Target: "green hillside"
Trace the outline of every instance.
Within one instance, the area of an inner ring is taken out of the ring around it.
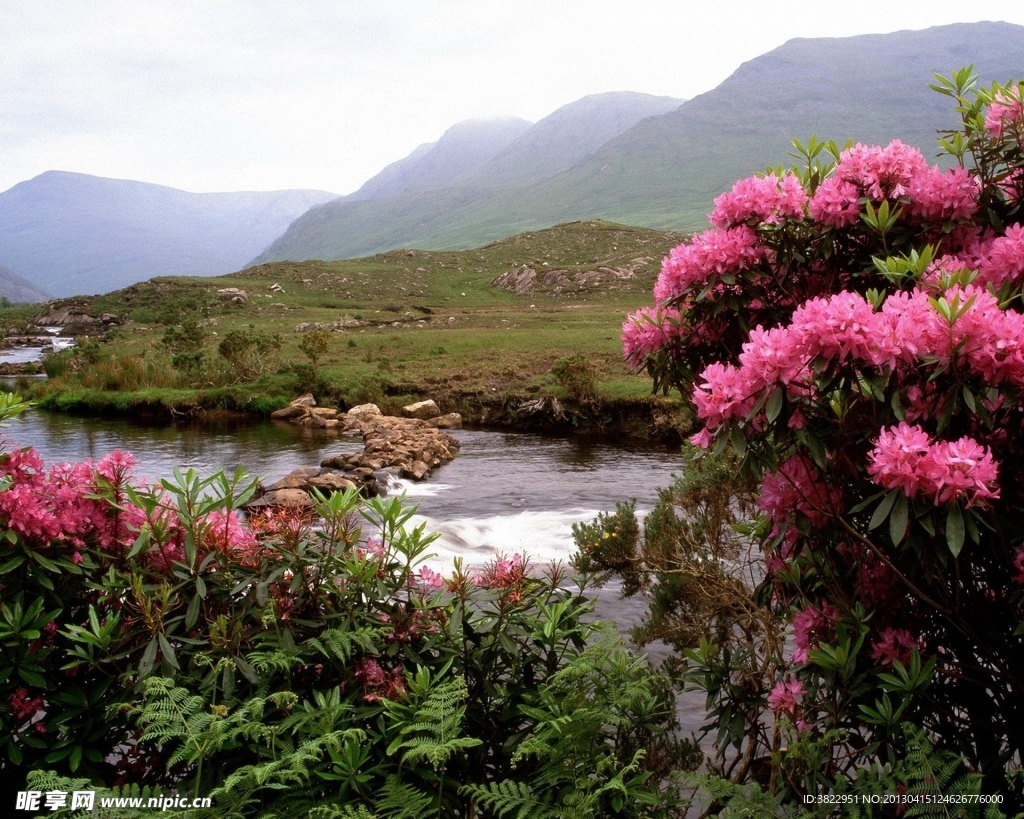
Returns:
[[[259,259],[347,258],[404,246],[435,249],[466,248],[525,230],[534,230],[565,221],[597,218],[661,229],[692,230],[703,226],[715,196],[739,178],[787,161],[792,138],[820,137],[885,143],[897,137],[933,155],[936,130],[949,125],[952,116],[944,99],[927,88],[935,75],[973,63],[984,78],[1006,79],[1024,76],[1024,27],[1001,23],[978,23],[841,39],[799,39],[745,64],[715,90],[688,101],[672,113],[643,120],[565,172],[524,188],[454,187],[427,195],[394,197],[370,202],[332,201],[299,218]]]

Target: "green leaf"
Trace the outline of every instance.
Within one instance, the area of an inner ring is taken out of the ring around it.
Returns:
[[[784,395],[782,388],[776,388],[772,393],[767,402],[766,407],[766,415],[769,422],[774,422],[778,417],[782,408]]]
[[[958,556],[963,546],[965,539],[965,528],[963,516],[959,504],[953,503],[948,510],[946,524],[946,539],[948,548],[954,557]]]
[[[894,545],[899,545],[903,540],[906,534],[909,515],[909,504],[905,495],[899,494],[889,519],[890,527],[890,536]]]
[[[47,688],[46,680],[41,674],[24,667],[18,667],[18,676],[25,682],[35,687],[43,689]]]
[[[154,637],[147,646],[139,663],[138,670],[140,678],[148,677],[152,670],[157,656],[158,646],[157,639]]]
[[[164,660],[170,664],[173,668],[178,669],[180,668],[173,648],[162,632],[158,637],[159,644],[163,654]]]
[[[25,562],[26,558],[24,554],[16,554],[15,556],[0,564],[0,574],[5,574],[17,568]]]
[[[893,489],[888,492],[873,514],[869,526],[869,530],[873,530],[882,524],[889,515],[895,503],[901,494],[900,489]]]

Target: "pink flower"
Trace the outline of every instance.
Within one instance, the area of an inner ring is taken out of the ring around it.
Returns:
[[[756,176],[738,181],[730,192],[722,194],[714,200],[715,208],[710,217],[711,223],[722,230],[753,221],[759,223],[774,224],[785,218],[803,218],[807,195],[799,179],[791,173],[785,174],[780,180],[773,172],[763,177]]]
[[[776,471],[767,473],[763,479],[757,503],[779,531],[799,513],[803,514],[815,525],[823,525],[840,507],[842,497],[839,490],[826,486],[817,468],[810,459],[802,455],[795,455],[780,465]]]
[[[920,151],[897,140],[893,140],[886,147],[857,145],[843,152],[834,173],[836,177],[846,180],[857,186],[866,195],[876,200],[897,199],[908,194],[909,190],[917,176],[927,171],[927,163]]]
[[[724,230],[709,230],[694,236],[690,242],[675,247],[663,261],[661,272],[654,288],[654,296],[659,305],[681,297],[692,288],[706,284],[714,277],[755,267],[767,257],[767,250],[759,241],[756,231],[745,224]]]
[[[921,491],[923,476],[919,474],[921,463],[927,455],[932,442],[925,430],[902,421],[897,427],[882,430],[874,448],[869,455],[868,473],[876,483],[888,489],[900,488],[908,498]]]
[[[419,577],[422,584],[426,587],[436,589],[444,588],[445,584],[444,579],[440,574],[430,569],[429,567],[424,566],[419,569]]]
[[[794,720],[800,708],[800,699],[806,691],[800,679],[792,678],[787,681],[780,681],[773,688],[767,699],[768,704],[770,709],[777,714],[784,715]]]
[[[1002,138],[1009,131],[1015,131],[1019,137],[1024,124],[1024,103],[1021,98],[1019,87],[1016,94],[999,91],[996,95],[986,112],[985,127],[990,136],[997,139]]]
[[[834,628],[838,613],[836,609],[824,600],[819,607],[810,605],[795,616],[793,621],[794,639],[796,646],[792,658],[795,663],[806,663],[809,658],[809,651],[818,649],[819,645],[832,639],[834,635]]]
[[[993,239],[987,246],[986,250],[978,261],[979,274],[976,282],[982,285],[992,283],[997,289],[1007,282],[1019,284],[1024,276],[1024,226],[1017,224],[1008,227],[1003,236]]]
[[[955,500],[965,499],[968,506],[999,497],[997,466],[989,450],[969,437],[964,437],[954,442],[940,441],[936,443],[918,426],[903,422],[895,427],[882,430],[869,456],[868,473],[877,484],[889,489],[900,488],[907,497],[922,495],[931,498],[936,505],[946,505]]]
[[[1013,581],[1019,585],[1024,585],[1024,548],[1023,550],[1018,551],[1013,561],[1013,566],[1016,571],[1013,577]]]
[[[660,308],[643,308],[629,315],[622,328],[622,338],[624,355],[629,365],[635,368],[643,365],[648,357],[668,346],[672,341],[681,337],[683,330],[683,320],[679,311],[669,307]]]
[[[836,176],[832,176],[822,182],[818,187],[809,204],[809,210],[813,220],[830,227],[839,228],[848,227],[857,223],[860,215],[860,192],[852,182]]]
[[[111,482],[118,490],[130,481],[135,464],[135,457],[129,453],[124,453],[118,449],[101,459],[97,465],[96,470],[99,474]]]
[[[872,643],[871,657],[881,665],[890,666],[896,661],[906,664],[910,662],[913,650],[921,648],[921,644],[905,629],[897,629],[889,627],[884,629]]]
[[[981,187],[977,179],[965,168],[959,167],[944,171],[936,167],[930,167],[911,179],[908,191],[911,200],[907,213],[918,218],[929,221],[940,222],[972,218],[977,213],[979,206],[977,200]]]

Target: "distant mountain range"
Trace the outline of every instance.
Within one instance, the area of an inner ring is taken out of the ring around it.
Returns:
[[[6,267],[0,265],[0,297],[6,298],[10,303],[36,303],[51,300],[53,295],[42,290],[23,277]]]
[[[936,130],[957,124],[948,99],[928,90],[934,76],[973,63],[984,81],[1024,77],[1024,27],[1002,23],[975,23],[840,39],[797,39],[746,63],[714,90],[688,101],[630,92],[593,95],[564,106],[534,125],[516,118],[473,120],[454,125],[438,140],[391,164],[345,198],[321,191],[196,194],[145,183],[50,171],[0,194],[0,266],[0,295],[10,270],[31,288],[58,296],[105,292],[159,275],[218,275],[264,261],[351,258],[401,247],[460,249],[564,222],[596,218],[655,229],[692,230],[704,227],[714,197],[737,179],[790,160],[791,139],[811,136],[881,144],[898,137],[934,156]]]
[[[163,186],[134,181],[110,179],[51,170],[0,193],[0,263],[54,296],[103,293],[160,275],[220,275],[238,270],[313,205],[335,198],[336,194],[319,191],[295,191],[227,193],[190,193]]]
[[[789,160],[792,137],[805,141],[810,136],[884,144],[895,137],[920,147],[929,156],[935,155],[936,130],[957,124],[948,99],[928,89],[935,76],[972,63],[985,81],[1024,77],[1024,27],[1002,23],[977,23],[840,39],[797,39],[744,64],[716,89],[663,112],[650,114],[599,144],[587,144],[584,153],[544,165],[542,139],[534,153],[525,142],[547,122],[538,123],[505,151],[470,174],[452,178],[450,185],[430,191],[409,189],[373,199],[346,197],[316,207],[299,219],[254,261],[350,258],[394,248],[455,249],[477,246],[498,238],[567,221],[595,218],[661,229],[690,230],[704,226],[714,197],[737,179]],[[411,166],[422,159],[415,154],[404,160]],[[547,119],[569,113],[569,105]]]

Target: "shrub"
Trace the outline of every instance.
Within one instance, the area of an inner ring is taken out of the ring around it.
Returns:
[[[597,396],[597,374],[595,368],[583,353],[576,353],[571,356],[561,359],[553,366],[551,371],[555,378],[558,385],[562,388],[579,403],[587,403]]]
[[[955,166],[943,171],[899,141],[880,146],[794,143],[799,165],[742,181],[716,200],[710,229],[670,252],[654,290],[656,305],[632,315],[623,330],[624,351],[631,363],[648,368],[656,388],[676,387],[692,400],[703,427],[691,441],[714,453],[731,447],[755,490],[769,544],[765,581],[754,598],[791,623],[792,647],[771,691],[757,684],[741,697],[776,719],[769,778],[776,791],[794,796],[836,787],[871,766],[891,763],[916,742],[906,724],[920,725],[937,753],[963,755],[963,766],[983,772],[983,792],[1006,795],[1005,807],[1024,809],[1019,767],[1024,748],[1019,714],[1024,695],[1022,496],[1015,469],[1024,448],[1020,406],[1024,394],[1023,317],[1018,308],[1024,280],[1024,112],[1021,83],[979,88],[968,68],[932,86],[955,101],[963,125],[939,139]],[[728,633],[686,661],[705,677],[713,704],[727,695],[712,667],[731,647]]]
[[[309,360],[311,366],[315,369],[319,366],[319,362],[328,349],[331,336],[330,331],[322,328],[317,328],[304,333],[299,345],[300,350]]]
[[[231,330],[223,338],[218,346],[218,353],[231,367],[231,377],[234,382],[249,381],[276,371],[278,367],[278,357],[281,347],[281,336],[256,329],[254,325],[250,325],[246,328]]]

